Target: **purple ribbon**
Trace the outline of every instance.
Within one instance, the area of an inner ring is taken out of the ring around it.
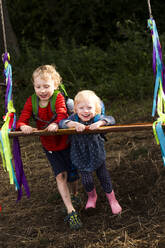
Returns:
[[[20,147],[18,137],[14,137],[13,140],[13,154],[15,166],[16,176],[18,183],[20,187],[18,190],[17,203],[20,199],[21,201],[22,195],[22,187],[21,189],[22,185],[23,185],[28,198],[30,197],[30,192],[28,184],[24,173],[22,160],[21,157]]]

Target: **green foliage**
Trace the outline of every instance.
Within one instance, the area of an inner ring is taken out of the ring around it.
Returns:
[[[153,77],[151,61],[152,61],[152,49],[150,36],[140,30],[140,27],[128,19],[124,24],[118,23],[119,32],[123,41],[123,42],[112,41],[110,48],[112,52],[111,55],[117,69],[111,74],[112,80],[113,95],[118,96],[122,96],[130,98],[138,99],[143,98],[150,94],[153,89],[152,79]]]
[[[52,46],[58,47],[59,39],[63,39],[66,44],[71,44],[73,38],[78,46],[85,45],[89,46],[94,45],[106,49],[109,45],[109,39],[118,40],[118,30],[116,25],[119,20],[122,23],[128,19],[136,20],[144,30],[146,26],[146,21],[149,16],[148,10],[147,1],[129,0],[73,0],[65,1],[67,0],[39,0],[23,0],[25,1],[17,0],[7,0],[8,8],[13,27],[15,31],[19,41],[23,38],[27,41],[31,43],[31,46],[39,47],[45,37]],[[155,18],[158,22],[160,28],[164,31],[164,23],[163,14],[160,16],[160,11],[165,7],[165,3],[159,0],[152,3]]]
[[[140,28],[133,22],[127,20],[124,24],[118,23],[118,31],[122,41],[118,41],[110,40],[108,48],[105,50],[95,46],[77,46],[74,39],[70,45],[66,44],[61,38],[60,40],[58,48],[53,48],[47,45],[46,41],[43,40],[40,50],[31,47],[27,42],[23,41],[22,46],[22,55],[13,66],[13,73],[15,82],[14,95],[16,104],[15,105],[18,112],[20,111],[27,96],[32,94],[33,90],[33,86],[31,80],[31,76],[34,69],[42,64],[55,64],[61,76],[69,94],[72,98],[80,90],[85,89],[89,89],[93,90],[107,103],[118,98],[129,99],[140,100],[152,95],[153,93],[154,82],[152,68],[152,42],[149,33],[140,31]]]

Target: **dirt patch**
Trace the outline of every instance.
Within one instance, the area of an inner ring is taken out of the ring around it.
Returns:
[[[108,202],[95,176],[96,187],[98,195],[97,208],[92,213],[84,210],[87,197],[80,182],[79,186],[79,190],[82,200],[82,205],[78,210],[84,225],[80,231],[71,231],[68,226],[64,223],[65,214],[63,210],[63,203],[58,193],[53,174],[43,152],[38,137],[32,137],[20,138],[21,150],[25,173],[30,187],[31,195],[30,199],[27,199],[25,194],[20,202],[16,203],[17,194],[13,185],[9,185],[8,173],[4,172],[0,165],[0,180],[1,184],[0,191],[0,204],[2,207],[0,214],[0,247],[9,248],[38,248],[42,247],[47,248],[51,247],[64,248],[119,248],[123,247],[132,248],[164,248],[165,244],[165,172],[160,151],[160,147],[156,144],[152,131],[131,132],[123,133],[110,133],[106,135],[107,167],[110,173],[116,195],[123,209],[122,215],[118,216],[112,215]]]

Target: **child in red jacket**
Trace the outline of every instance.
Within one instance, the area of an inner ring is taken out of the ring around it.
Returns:
[[[61,83],[61,78],[59,74],[56,70],[54,66],[50,65],[44,65],[37,68],[33,73],[32,77],[35,93],[37,95],[39,104],[38,109],[38,117],[36,121],[36,125],[38,130],[45,128],[45,123],[48,121],[47,131],[57,131],[59,121],[68,117],[67,110],[64,97],[61,93],[58,93],[55,104],[56,116],[55,120],[50,123],[49,122],[52,119],[53,115],[50,104],[50,99],[54,92],[58,88]],[[67,183],[67,176],[71,167],[70,153],[70,149],[67,135],[52,135],[48,136],[40,136],[41,143],[54,172],[57,184],[58,189],[68,213],[67,218],[66,218],[69,224],[72,229],[76,229],[80,228],[82,224],[77,213],[74,208],[72,204],[69,189]],[[22,132],[27,134],[32,133],[35,129],[29,125],[29,121],[33,114],[32,107],[32,97],[30,96],[27,100],[22,111],[18,121],[17,126]]]

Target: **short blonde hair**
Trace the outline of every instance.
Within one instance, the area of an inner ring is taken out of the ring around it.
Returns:
[[[77,104],[80,104],[78,103],[83,102],[89,100],[89,99],[92,100],[92,101],[95,105],[95,111],[96,109],[95,114],[98,115],[96,114],[101,114],[101,99],[96,95],[94,91],[88,90],[83,90],[79,92],[78,92],[74,99],[74,112],[76,112],[76,108]]]
[[[40,77],[42,79],[47,80],[50,76],[53,81],[54,81],[54,85],[56,89],[58,88],[62,81],[62,79],[60,75],[57,71],[55,66],[53,65],[43,65],[39,67],[35,70],[34,71],[32,75],[32,78],[33,84],[36,77]]]

